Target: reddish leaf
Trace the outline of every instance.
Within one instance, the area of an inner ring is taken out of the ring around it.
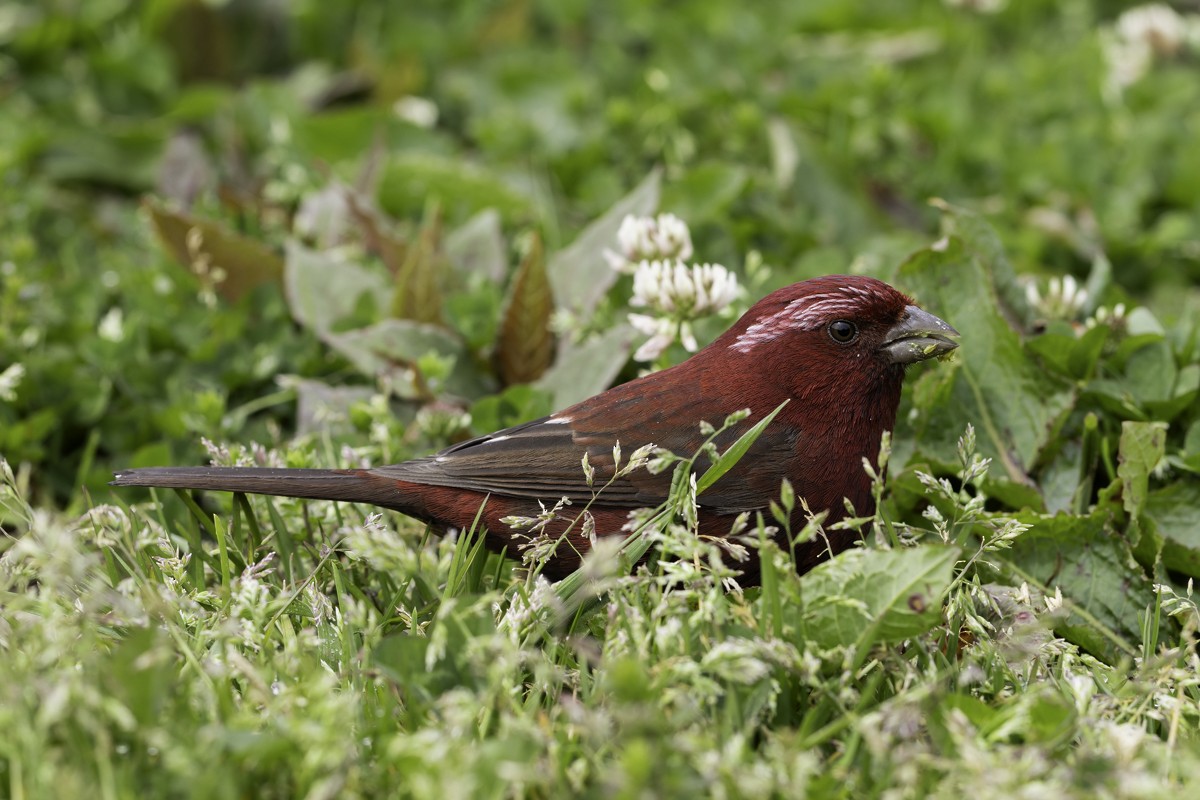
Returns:
[[[442,212],[436,203],[431,205],[414,242],[409,245],[404,261],[396,273],[392,303],[392,317],[428,323],[441,323],[442,299],[439,284],[439,269],[444,261],[441,250]]]
[[[160,241],[178,262],[209,285],[227,301],[234,302],[262,284],[281,282],[284,264],[283,259],[265,244],[232,231],[215,221],[202,219],[171,209],[159,201],[148,197],[143,203]]]
[[[540,237],[535,234],[530,237],[529,247],[512,282],[500,327],[496,353],[496,364],[501,378],[506,385],[530,382],[540,377],[550,365],[554,357],[555,340],[550,328],[551,317],[554,311],[553,295],[546,267],[543,248]]]

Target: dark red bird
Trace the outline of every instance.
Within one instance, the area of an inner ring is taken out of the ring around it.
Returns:
[[[565,496],[571,500],[545,532],[566,535],[544,570],[548,577],[561,578],[575,569],[590,545],[575,518],[592,497],[580,464],[585,452],[595,472],[594,487],[604,486],[613,475],[613,445],[619,441],[626,453],[648,442],[688,458],[703,444],[698,421],[719,424],[731,413],[748,407],[750,416],[716,442],[722,449],[786,400],[791,400],[734,468],[698,497],[701,534],[724,538],[739,512],[765,510],[786,477],[813,510],[829,509],[828,524],[845,517],[843,497],[861,514],[873,508],[869,481],[861,461],[877,457],[882,432],[893,428],[906,366],[954,350],[957,333],[948,323],[914,305],[911,299],[879,280],[858,276],[828,276],[793,284],[762,299],[714,342],[683,363],[614,388],[547,417],[455,445],[430,456],[376,469],[152,468],[116,473],[113,485],[217,490],[369,503],[401,512],[441,529],[468,529],[487,498],[482,517],[491,547],[518,553],[522,542],[501,518],[538,515],[540,499],[548,509]],[[614,481],[590,506],[597,535],[619,535],[631,509],[660,505],[670,492],[671,470],[654,476],[643,468]],[[808,569],[825,555],[849,547],[853,535],[843,531],[829,542],[811,542],[795,555],[800,570]],[[804,522],[798,512],[792,528],[799,531]]]

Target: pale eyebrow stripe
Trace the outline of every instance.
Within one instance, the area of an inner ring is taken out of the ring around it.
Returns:
[[[862,299],[872,297],[871,292],[855,287],[845,287],[839,291],[808,296],[791,301],[782,310],[764,318],[748,327],[746,331],[739,335],[730,348],[745,354],[761,343],[775,339],[791,330],[812,330],[822,326],[828,318],[840,314],[851,314],[861,309]]]

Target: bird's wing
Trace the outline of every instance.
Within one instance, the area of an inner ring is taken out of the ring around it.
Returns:
[[[654,506],[665,500],[670,490],[671,470],[653,476],[644,467],[614,480],[613,447],[620,441],[624,464],[636,448],[649,443],[688,458],[705,442],[698,425],[704,413],[712,414],[711,402],[704,403],[700,392],[657,394],[655,382],[644,379],[606,392],[604,403],[586,403],[557,414],[455,445],[432,456],[373,470],[378,475],[410,482],[467,489],[498,495],[541,500],[549,504],[565,496],[575,503],[586,503],[599,491],[596,504],[631,508]],[[699,498],[700,506],[729,512],[761,508],[762,498],[776,496],[797,441],[795,432],[777,423],[767,428],[737,466]],[[751,417],[717,438],[716,445],[722,450],[773,408],[754,409]],[[587,484],[581,462],[585,452],[595,475],[591,488]],[[706,456],[697,460],[696,471],[701,473],[710,465]],[[708,421],[720,426],[723,418]]]

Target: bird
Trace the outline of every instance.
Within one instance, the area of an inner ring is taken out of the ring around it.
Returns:
[[[680,363],[621,384],[547,416],[453,445],[436,453],[389,466],[351,469],[286,469],[246,467],[153,467],[117,471],[111,485],[223,491],[374,504],[420,520],[439,532],[470,529],[479,514],[489,549],[516,556],[529,538],[511,527],[513,517],[549,519],[540,535],[558,543],[541,567],[546,577],[557,581],[578,568],[594,537],[627,536],[630,512],[663,504],[671,487],[670,469],[655,475],[645,468],[622,473],[614,460],[614,444],[629,450],[647,444],[688,459],[704,445],[701,420],[717,425],[740,409],[750,412],[740,423],[716,436],[717,449],[724,449],[763,418],[785,404],[736,465],[697,497],[698,535],[724,539],[740,514],[767,511],[786,479],[812,512],[827,511],[825,537],[797,545],[793,557],[800,573],[853,545],[858,534],[828,527],[847,516],[847,500],[857,515],[873,512],[872,482],[863,465],[877,460],[883,433],[894,427],[905,372],[911,364],[946,355],[958,347],[958,331],[889,284],[868,276],[830,275],[797,282],[766,295],[705,348]],[[751,562],[738,580],[753,585],[759,569]],[[806,521],[798,502],[790,526],[798,532]],[[699,474],[710,465],[703,453],[691,467]],[[589,485],[582,466],[584,454],[594,475]],[[580,524],[584,505],[595,526]]]

